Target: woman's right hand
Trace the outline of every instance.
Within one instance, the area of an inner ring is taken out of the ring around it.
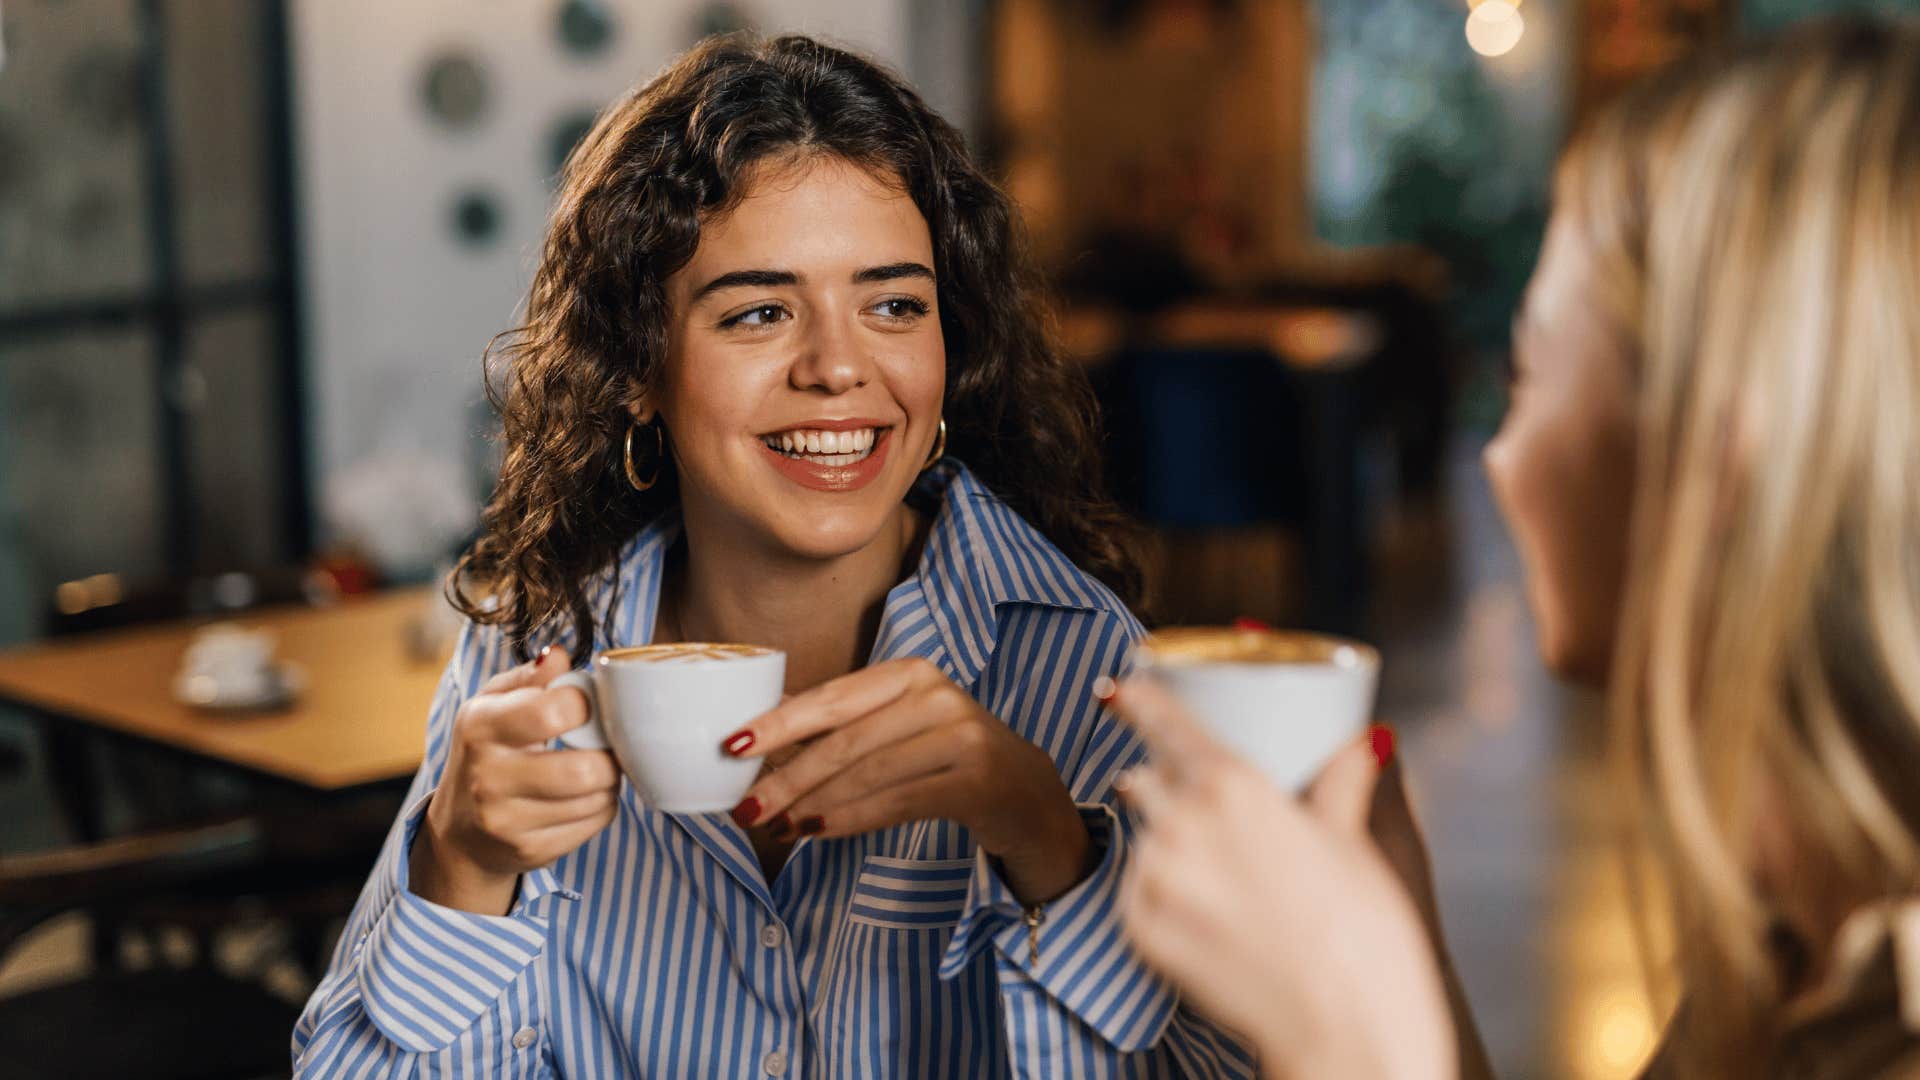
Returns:
[[[1335,757],[1302,800],[1297,800],[1213,740],[1170,695],[1148,680],[1128,680],[1108,702],[1148,742],[1152,764],[1128,773],[1124,796],[1142,817],[1120,903],[1127,934],[1144,959],[1180,987],[1190,1002],[1259,1045],[1263,1071],[1276,1076],[1448,1080],[1458,1075],[1455,1042],[1437,957],[1406,889],[1368,835],[1368,817],[1379,766],[1365,743],[1355,743]]]
[[[410,892],[442,906],[489,915],[504,915],[510,910],[520,875],[570,853],[610,823],[616,813],[620,773],[610,753],[597,750],[546,750],[551,739],[588,721],[584,694],[569,688],[549,690],[547,684],[569,669],[564,650],[548,649],[534,661],[498,674],[459,709],[454,719],[446,767],[409,854]]]

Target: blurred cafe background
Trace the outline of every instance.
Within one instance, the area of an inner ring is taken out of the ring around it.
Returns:
[[[1061,334],[1106,407],[1110,482],[1152,535],[1153,614],[1164,623],[1256,618],[1358,634],[1385,650],[1381,716],[1396,725],[1433,852],[1454,952],[1501,1076],[1581,1080],[1631,1076],[1656,1037],[1607,832],[1605,781],[1591,704],[1551,684],[1536,664],[1517,565],[1475,459],[1503,412],[1507,327],[1539,242],[1553,161],[1573,124],[1635,74],[1714,39],[1863,3],[1805,0],[0,0],[0,1032],[8,1049],[64,1044],[60,1060],[99,1054],[108,1075],[285,1075],[287,1036],[418,760],[427,703],[457,622],[431,585],[474,530],[495,466],[479,358],[490,337],[515,322],[560,164],[600,107],[708,33],[808,30],[870,52],[905,73],[969,138],[1016,197],[1054,282]]]

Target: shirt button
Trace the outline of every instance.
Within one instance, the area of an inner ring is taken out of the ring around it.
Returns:
[[[512,1043],[515,1048],[524,1050],[532,1045],[538,1038],[535,1028],[528,1026],[520,1029],[512,1038]]]
[[[788,1062],[786,1054],[782,1051],[776,1050],[767,1054],[763,1060],[763,1068],[767,1075],[776,1077],[781,1076],[786,1072]]]
[[[759,935],[760,943],[766,948],[771,949],[778,948],[784,943],[784,932],[778,924],[768,924],[762,928]]]

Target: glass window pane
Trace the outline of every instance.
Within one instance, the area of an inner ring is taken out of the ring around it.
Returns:
[[[186,345],[188,373],[184,381],[191,414],[188,442],[192,477],[191,510],[196,540],[196,567],[204,572],[272,565],[283,557],[280,528],[285,498],[283,431],[279,416],[280,380],[273,319],[263,308],[207,315],[190,327]]]
[[[150,253],[144,228],[147,209],[143,176],[138,46],[130,0],[68,0],[62,3],[6,4],[7,63],[0,71],[0,312],[126,295],[148,286]]]
[[[167,91],[182,275],[191,287],[256,278],[271,273],[270,209],[267,166],[267,89],[263,55],[265,6],[254,0],[197,0],[164,5],[167,49]]]
[[[159,576],[165,568],[163,479],[159,459],[158,412],[152,343],[144,329],[106,329],[0,342],[0,496],[10,501],[9,514],[24,557],[30,601],[43,608],[57,583],[100,573],[117,573],[135,581]]]

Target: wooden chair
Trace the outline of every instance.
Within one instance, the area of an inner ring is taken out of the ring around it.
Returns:
[[[286,1073],[295,1008],[267,993],[259,983],[221,971],[203,947],[186,967],[169,966],[159,957],[143,971],[108,964],[81,978],[0,999],[0,1045],[6,1046],[7,1074],[28,1077],[255,1077]],[[0,961],[30,931],[55,916],[104,904],[164,902],[171,894],[189,895],[208,881],[258,864],[266,841],[260,824],[245,819],[149,833],[29,855],[0,856]]]

